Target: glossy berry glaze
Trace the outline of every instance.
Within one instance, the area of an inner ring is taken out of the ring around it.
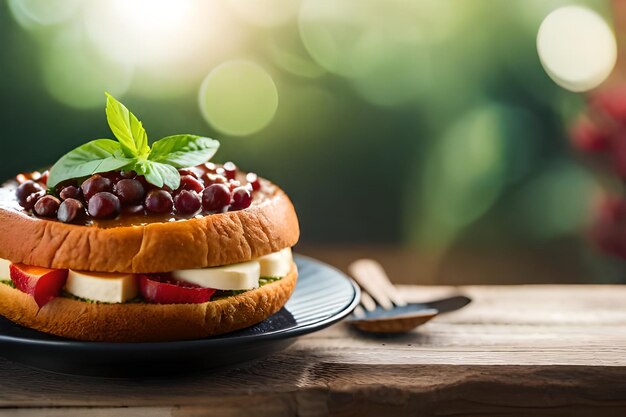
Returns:
[[[17,210],[38,218],[88,226],[107,227],[134,226],[157,222],[170,222],[230,211],[244,210],[271,192],[272,185],[258,178],[257,174],[240,172],[233,162],[221,166],[210,163],[195,167],[179,170],[181,177],[180,187],[175,191],[164,187],[158,188],[133,172],[115,171],[93,175],[80,181],[69,181],[59,185],[53,190],[46,190],[47,175],[36,172],[19,175],[1,189],[0,206]]]

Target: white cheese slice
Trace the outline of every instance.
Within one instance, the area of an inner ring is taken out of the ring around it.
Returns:
[[[114,273],[100,273],[69,270],[68,276],[65,287],[66,291],[74,296],[90,300],[111,303],[122,303],[138,296],[138,286],[136,278],[133,274]]]
[[[258,258],[261,267],[260,276],[263,277],[284,277],[290,272],[292,265],[292,254],[290,248],[287,248],[280,251]]]
[[[10,274],[10,268],[11,262],[7,260],[3,259],[0,258],[0,280],[9,280],[11,279]]]
[[[207,288],[212,288],[220,290],[247,290],[259,287],[260,265],[258,261],[251,261],[236,264],[217,267],[198,269],[179,270],[172,273],[174,278],[201,286]]]

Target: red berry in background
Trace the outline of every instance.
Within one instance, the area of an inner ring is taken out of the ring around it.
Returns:
[[[253,191],[258,191],[261,187],[260,181],[256,173],[251,172],[246,175],[246,180],[251,186]]]
[[[55,217],[61,203],[60,200],[53,196],[49,195],[45,195],[36,202],[34,206],[34,211],[38,216],[45,217]]]
[[[620,132],[613,137],[612,148],[610,155],[613,163],[613,167],[618,176],[622,178],[626,178],[626,131]]]
[[[237,187],[232,194],[232,201],[230,209],[233,210],[241,210],[247,208],[251,205],[252,199],[251,192],[247,188],[243,187]]]
[[[145,190],[141,182],[135,179],[122,179],[114,186],[114,190],[121,203],[127,205],[134,205],[142,202],[145,196]]]
[[[202,200],[202,205],[205,211],[221,211],[231,203],[231,191],[226,185],[222,184],[212,184],[203,191]]]
[[[108,178],[102,176],[98,174],[96,174],[84,181],[81,187],[82,192],[85,199],[88,200],[96,194],[102,192],[112,192],[113,188],[113,182]]]
[[[193,214],[199,211],[202,206],[202,201],[200,195],[196,191],[190,190],[182,190],[175,198],[175,206],[177,213],[184,214]]]
[[[223,166],[224,174],[226,178],[230,180],[234,180],[236,178],[237,170],[237,166],[232,162],[226,162]]]
[[[121,207],[118,197],[109,192],[100,192],[92,196],[88,203],[88,211],[91,216],[98,219],[113,218],[119,214]]]
[[[597,92],[591,97],[590,104],[590,111],[598,116],[602,116],[603,115],[618,122],[626,123],[626,86],[619,87],[615,87]]]
[[[204,185],[195,177],[191,175],[185,175],[181,177],[180,185],[178,190],[182,190],[195,191],[196,193],[200,193],[205,189]]]
[[[149,192],[146,197],[145,202],[145,206],[148,211],[159,214],[171,213],[174,205],[172,195],[168,192],[164,190],[158,189],[154,189]]]
[[[26,200],[30,195],[44,190],[42,186],[38,183],[32,180],[27,180],[19,185],[16,190],[16,197],[18,202],[21,206],[26,208]]]
[[[609,138],[610,133],[607,130],[600,127],[588,118],[583,116],[578,119],[573,126],[570,133],[571,141],[575,148],[583,152],[598,152],[608,150],[610,145]]]
[[[615,197],[609,197],[602,200],[597,211],[597,218],[591,229],[591,237],[596,244],[604,251],[608,253],[626,258],[626,201]]]

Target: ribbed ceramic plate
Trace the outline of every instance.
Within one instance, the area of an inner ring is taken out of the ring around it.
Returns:
[[[295,341],[295,337],[320,330],[340,320],[350,314],[359,301],[359,289],[353,281],[337,270],[316,260],[300,256],[295,257],[299,272],[298,282],[294,293],[283,309],[260,324],[240,331],[212,338],[188,341],[149,343],[107,343],[75,341],[52,336],[16,325],[0,316],[0,356],[35,367],[64,373],[109,376],[130,376],[154,373],[187,372],[207,368],[221,367],[254,360],[283,349]]]

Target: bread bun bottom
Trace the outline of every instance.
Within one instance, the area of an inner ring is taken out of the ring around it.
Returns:
[[[258,323],[280,310],[290,297],[295,287],[298,275],[296,265],[292,263],[292,268],[288,275],[279,280],[259,288],[237,295],[200,304],[169,304],[165,305],[141,303],[107,304],[90,303],[62,297],[58,297],[39,309],[32,297],[7,285],[0,284],[0,315],[20,325],[43,332],[71,339],[87,341],[114,342],[152,342],[196,339],[223,334],[248,327]]]

